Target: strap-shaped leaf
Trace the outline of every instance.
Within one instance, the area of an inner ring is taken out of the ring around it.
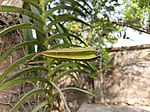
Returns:
[[[52,26],[61,22],[68,21],[76,21],[91,27],[92,26],[87,23],[83,21],[82,20],[72,16],[73,15],[66,14],[62,14],[64,15],[61,15],[57,18],[59,19],[56,19],[49,24],[48,23],[48,27],[50,30]]]
[[[49,4],[47,3],[54,1],[52,0],[44,0],[44,7],[45,7]]]
[[[0,12],[13,12],[21,14],[26,15],[37,20],[41,23],[43,23],[43,22],[40,16],[26,9],[21,8],[12,6],[0,6]]]
[[[8,79],[6,80],[9,81],[15,79],[20,76],[33,71],[43,70],[44,71],[48,71],[47,68],[46,68],[43,66],[31,66],[33,67],[29,67],[22,70],[16,73],[15,75]]]
[[[85,8],[86,7],[80,4],[80,3],[74,0],[63,0],[69,2],[70,2],[74,8],[74,4],[75,5],[83,9],[86,13],[90,14],[90,12]],[[54,1],[52,0],[45,0],[44,3],[45,8],[48,4],[48,3]],[[81,1],[84,3],[91,9],[90,5],[84,0]]]
[[[5,25],[9,26],[9,24],[7,20],[0,18],[0,22],[4,23]]]
[[[49,92],[47,89],[41,88],[36,88],[38,89],[34,89],[23,96],[17,103],[13,108],[11,111],[12,112],[16,112],[17,110],[18,108],[19,110],[19,106],[20,108],[22,104],[27,101],[30,97],[34,95],[42,92],[46,93],[50,93]]]
[[[0,62],[1,62],[9,55],[13,52],[17,50],[18,49],[23,48],[25,46],[32,45],[36,45],[37,43],[37,41],[27,41],[16,45],[12,47],[1,55],[0,58]]]
[[[72,87],[68,87],[60,90],[64,92],[75,91],[79,91],[94,97],[97,98],[99,98],[94,94],[93,93],[86,91],[88,90],[79,89],[81,88]]]
[[[87,0],[80,0],[86,5],[92,10],[91,6],[89,5],[90,4],[85,1]]]
[[[53,35],[49,37],[49,42],[50,42],[55,39],[59,38],[63,38],[65,36],[69,36],[73,37],[78,40],[86,46],[88,46],[82,39],[75,35],[68,33],[58,33],[60,34]]]
[[[51,73],[52,75],[58,71],[65,67],[65,68],[70,67],[74,67],[79,66],[79,64],[72,62],[68,62],[70,63],[63,63],[57,66],[53,69]]]
[[[51,10],[46,11],[46,17],[48,17],[48,16],[53,14],[54,11],[63,9],[70,10],[71,10],[78,13],[83,16],[86,16],[84,13],[77,8],[75,8],[70,6],[60,5],[62,6],[57,6],[53,8],[49,9]]]
[[[87,62],[87,65],[94,71],[98,71],[98,68],[91,62]]]
[[[67,63],[68,62],[60,64],[54,68],[51,72],[51,74],[53,74],[62,69],[62,68],[73,67],[71,68],[82,67],[86,69],[89,70],[90,68],[84,64],[79,63],[75,62],[77,63],[73,62],[69,62]]]
[[[74,0],[65,0],[63,1],[67,1],[73,4],[71,5],[74,6],[75,5],[83,9],[86,13],[90,14],[90,12],[85,8],[86,7],[82,5],[78,2]]]
[[[42,45],[44,43],[46,35],[46,32],[45,35],[41,34],[40,32],[36,31],[36,40],[41,44],[37,46],[37,51],[43,51],[44,49]],[[34,25],[36,25],[39,29],[43,29],[43,24],[40,23],[40,22],[35,19],[32,20]],[[30,5],[31,11],[39,15],[40,15],[40,13],[34,6]],[[45,18],[45,17],[44,16],[44,18]]]
[[[34,54],[30,54],[18,60],[12,65],[8,68],[7,69],[0,77],[0,82],[6,78],[8,74],[14,70],[15,68],[21,64],[26,62],[26,60],[29,60],[36,54],[32,53]]]
[[[64,27],[57,23],[58,24],[55,24],[56,27],[60,33],[68,32],[64,29]],[[69,38],[68,37],[64,37],[66,38],[63,38],[64,43],[66,44],[70,43],[68,42]],[[53,16],[49,15],[50,20],[53,21],[55,20]],[[67,39],[68,39],[68,40],[67,41]]]
[[[62,48],[64,49],[49,50],[38,53],[37,56],[40,55],[46,56],[52,58],[62,59],[77,60],[89,60],[97,58],[101,55],[100,54],[98,50],[91,48]]]
[[[28,3],[32,5],[38,9],[40,13],[42,13],[42,9],[38,3],[36,1],[32,0],[23,0],[23,1]]]
[[[32,33],[32,29],[22,29],[24,41],[32,41],[36,39],[34,38]],[[26,45],[25,50],[27,54],[35,52],[35,45],[33,44],[29,46],[27,46]],[[21,20],[23,20],[20,22],[25,23],[30,23],[30,18],[28,16],[24,15],[23,15]]]
[[[71,69],[69,70],[68,70],[60,74],[54,78],[53,82],[55,82],[55,83],[59,81],[60,79],[66,75],[71,75],[69,74],[78,72],[89,73],[87,71],[79,69]]]
[[[0,37],[3,35],[8,33],[9,32],[14,31],[12,30],[25,29],[34,29],[42,34],[44,34],[44,31],[43,30],[38,28],[38,27],[33,24],[25,23],[21,23],[23,24],[19,24],[17,25],[11,26],[1,31],[0,32]]]
[[[32,111],[33,112],[37,112],[46,105],[48,105],[48,101],[46,100],[41,102],[35,107],[34,108]]]
[[[77,91],[82,92],[88,95],[92,96],[96,98],[98,98],[96,95],[90,92],[89,92],[86,90],[75,87],[65,87],[67,88],[62,88],[61,91],[64,92],[70,92]],[[53,97],[56,97],[60,94],[57,92],[53,94]]]
[[[77,63],[73,62],[66,63],[68,62],[64,63],[63,63],[57,66],[51,71],[51,75],[56,75],[57,71],[58,73],[59,74],[58,70],[59,71],[61,71],[65,68],[69,68],[68,67],[71,69],[73,68],[76,69],[74,68],[82,69],[82,68],[88,72],[91,68],[90,68],[84,64],[79,63],[75,62]],[[79,84],[80,82],[79,78],[73,75],[70,76]],[[65,71],[63,74],[64,76]],[[69,76],[68,72],[67,73]]]
[[[13,86],[17,84],[23,83],[31,81],[38,81],[42,82],[49,83],[47,79],[40,77],[23,77],[25,78],[21,78],[13,80],[6,82],[3,84],[1,84],[0,89],[1,90],[2,90],[9,87]]]

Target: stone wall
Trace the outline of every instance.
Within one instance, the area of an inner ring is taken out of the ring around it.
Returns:
[[[114,59],[113,60],[111,67],[111,70],[103,72],[100,78],[96,81],[95,82],[96,85],[99,90],[97,93],[101,98],[102,100],[100,101],[111,102],[122,102],[131,105],[150,105],[150,53],[149,55],[150,49],[150,45],[142,45],[140,46],[136,46],[121,48],[116,48],[110,49],[110,55],[112,55]]]

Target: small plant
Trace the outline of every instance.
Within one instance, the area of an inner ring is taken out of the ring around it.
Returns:
[[[90,25],[79,18],[83,18],[90,13],[90,7],[85,0],[80,0],[80,2],[72,0],[55,0],[23,0],[23,7],[21,8],[16,7],[12,6],[0,6],[0,12],[10,12],[19,13],[21,16],[20,23],[9,27],[1,31],[0,32],[0,37],[10,32],[15,30],[22,29],[23,35],[23,42],[14,46],[0,56],[0,63],[8,56],[13,52],[21,48],[25,49],[25,56],[18,60],[7,69],[0,77],[1,87],[0,85],[0,90],[7,88],[16,84],[20,84],[22,83],[26,84],[34,82],[34,88],[23,96],[16,104],[13,108],[11,112],[16,112],[23,104],[33,96],[37,94],[41,94],[45,97],[39,101],[32,111],[35,112],[48,105],[49,110],[55,110],[55,106],[56,99],[60,96],[68,112],[70,111],[68,107],[62,92],[72,91],[77,90],[86,93],[90,95],[95,96],[95,95],[91,93],[79,88],[73,87],[60,88],[59,83],[61,79],[65,76],[70,75],[79,85],[80,81],[80,74],[84,73],[89,74],[93,71],[95,67],[87,60],[92,60],[98,58],[100,54],[98,50],[91,48],[89,48],[87,44],[79,37],[71,33],[66,29],[65,25],[67,25],[68,21],[72,21],[79,22],[90,27]],[[22,64],[26,65],[22,69],[12,76],[13,77],[5,78],[16,68]],[[76,40],[78,44],[74,44]]]

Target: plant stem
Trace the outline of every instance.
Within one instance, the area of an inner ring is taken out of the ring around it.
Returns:
[[[62,92],[58,86],[53,82],[51,82],[51,83],[59,93],[63,101],[66,108],[67,112],[71,112],[68,106],[64,96]]]

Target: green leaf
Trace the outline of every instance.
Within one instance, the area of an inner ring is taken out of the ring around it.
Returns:
[[[81,80],[77,77],[73,75],[71,75],[72,79],[74,79],[77,84],[80,85],[81,84]]]
[[[65,36],[71,36],[78,40],[86,46],[88,46],[84,41],[77,36],[69,33],[58,33],[60,34],[53,35],[49,37],[49,42],[52,42],[53,40],[61,37],[62,38]]]
[[[37,31],[35,32],[36,34],[36,39],[39,43],[40,44],[36,47],[38,48],[37,51],[40,52],[38,51],[43,51],[44,50],[43,45],[43,44],[45,40],[46,34],[47,34],[45,31],[45,35],[41,34],[41,33]],[[34,24],[35,25],[40,29],[44,29],[43,26],[45,25],[40,23],[40,22],[35,19],[33,20]],[[34,6],[30,5],[31,11],[39,15],[40,15],[40,13]],[[45,17],[44,16],[44,18],[45,18]]]
[[[89,48],[62,48],[64,49],[49,50],[38,53],[37,56],[41,55],[51,58],[63,59],[76,60],[89,60],[94,59],[99,57],[99,51],[95,50],[97,49]]]
[[[108,6],[110,7],[106,7],[107,11],[114,11],[116,9],[112,6]]]
[[[81,72],[87,73],[87,71],[79,69],[69,69],[71,70],[66,70],[66,71],[58,75],[54,78],[53,82],[55,82],[55,83],[59,81],[63,76],[68,75],[72,73]]]
[[[34,106],[34,110],[33,108],[32,112],[37,112],[46,105],[48,105],[48,101],[47,100],[45,101],[40,102],[35,108]]]
[[[87,0],[80,0],[86,5],[92,10],[91,6],[85,1]]]
[[[13,86],[17,84],[23,83],[31,81],[38,81],[42,82],[49,83],[47,79],[40,77],[23,77],[25,78],[14,79],[16,80],[11,80],[7,82],[6,82],[3,84],[1,84],[0,89],[1,90],[2,90],[11,86]]]
[[[67,63],[62,63],[55,67],[51,72],[52,76],[53,75],[59,71],[61,71],[62,68],[68,68],[66,67],[74,68],[78,66],[79,66],[79,64],[72,62],[65,62]]]
[[[0,77],[0,82],[6,78],[8,74],[14,70],[15,68],[21,64],[26,62],[26,60],[29,60],[36,54],[32,53],[34,54],[30,54],[18,60],[8,68],[7,69]]]
[[[23,103],[27,101],[30,97],[41,92],[47,93],[50,92],[46,89],[42,88],[39,88],[35,89],[29,92],[22,97],[13,108],[11,112],[16,112],[17,110],[17,108],[18,110],[20,106],[21,107]]]
[[[76,21],[91,27],[92,26],[87,23],[83,21],[82,20],[72,16],[73,15],[65,14],[64,14],[60,16],[59,15],[58,19],[56,19],[49,24],[48,25],[48,29],[51,29],[52,26],[61,22],[68,21]]]
[[[21,14],[26,15],[37,20],[41,23],[43,23],[42,18],[38,15],[32,12],[22,8],[11,6],[0,6],[0,12],[13,12]]]
[[[32,45],[30,44],[35,45],[37,44],[37,41],[27,41],[16,45],[13,47],[12,47],[1,55],[0,58],[0,62],[1,62],[9,55],[13,52],[19,49],[24,47],[25,46]]]
[[[120,6],[122,4],[116,3],[115,2],[114,6]]]
[[[8,81],[12,80],[20,76],[29,72],[41,70],[48,71],[47,68],[46,68],[43,66],[33,66],[26,68],[18,72],[13,76],[6,80]]]
[[[61,25],[57,23],[56,25],[55,23],[55,25],[60,33],[68,32],[65,30],[65,27],[64,29],[62,25],[61,27]],[[64,43],[67,44],[69,43],[67,39],[69,37],[64,37],[66,38],[63,38]],[[49,15],[50,20],[54,21],[55,20],[53,16]]]
[[[36,39],[34,38],[32,33],[32,29],[24,29],[22,30],[23,32],[24,41],[32,41]],[[32,53],[36,52],[35,51],[35,46],[33,43],[32,45],[28,46],[25,47],[25,50],[27,54]],[[24,15],[22,17],[22,21],[20,22],[25,23],[30,23],[30,18],[28,16]]]
[[[42,13],[42,9],[38,3],[33,0],[23,0],[23,1],[28,3],[32,5],[38,9],[40,13]]]
[[[91,67],[93,71],[97,71],[99,69],[91,62],[87,62],[87,63],[90,67],[90,69]]]
[[[123,39],[126,39],[126,31],[123,36]]]
[[[14,30],[23,29],[34,29],[44,35],[44,31],[43,30],[38,28],[38,27],[33,24],[25,23],[21,23],[23,24],[14,25],[7,28],[1,31],[0,32],[0,37],[3,35],[8,33]]]
[[[72,62],[65,62],[67,63],[62,63],[57,66],[53,69],[51,73],[52,75],[56,72],[60,70],[61,68],[66,67],[64,68],[71,67],[75,67],[79,65],[79,64]]]
[[[97,98],[99,98],[94,94],[92,93],[82,89],[74,87],[69,87],[61,89],[62,92],[66,92],[75,91],[79,91],[94,97]],[[54,97],[58,96],[60,94],[58,92],[54,94]]]
[[[44,7],[45,7],[49,4],[47,3],[54,1],[52,0],[44,0]]]
[[[69,88],[60,89],[64,92],[69,91],[79,91],[92,96],[98,98],[95,94],[92,93],[82,89],[74,87],[67,87]]]
[[[51,10],[46,11],[46,17],[48,17],[48,16],[53,14],[54,11],[64,9],[68,10],[72,10],[78,13],[83,16],[86,16],[84,13],[77,8],[75,8],[70,6],[60,5],[62,6],[57,6],[53,8],[49,9]]]
[[[74,68],[79,67],[77,68],[82,67],[86,69],[89,70],[89,67],[83,64],[79,63],[75,62],[77,63],[73,62],[68,62],[60,64],[54,68],[51,72],[52,75],[63,68],[65,68],[69,67]]]
[[[81,8],[88,14],[90,14],[90,12],[84,7],[86,6],[81,5],[81,4],[74,0],[65,0],[63,1],[67,1],[73,4],[72,5],[72,6],[76,6],[75,5]]]

